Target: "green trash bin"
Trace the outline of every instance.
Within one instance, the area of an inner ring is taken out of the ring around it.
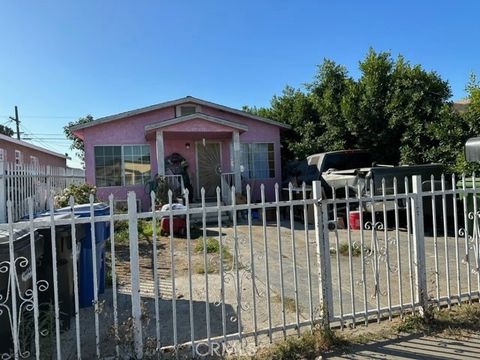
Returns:
[[[468,226],[468,234],[473,235],[474,220],[469,218],[469,214],[474,212],[475,209],[474,204],[474,195],[477,199],[477,212],[480,211],[480,178],[475,178],[475,188],[476,193],[466,193],[466,200],[467,214],[462,215],[467,216]],[[465,179],[465,190],[473,189],[474,182],[472,177],[470,177]],[[458,209],[463,213],[463,208],[464,194],[463,192],[459,194],[459,198],[462,202],[462,206]],[[457,183],[457,189],[463,190],[463,181],[459,180]],[[460,223],[458,227],[464,227],[464,223]],[[476,223],[480,226],[480,223]]]

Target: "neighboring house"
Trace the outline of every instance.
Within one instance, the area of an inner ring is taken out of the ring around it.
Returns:
[[[0,161],[14,163],[18,165],[29,164],[43,166],[50,166],[66,168],[66,161],[68,156],[45,149],[24,141],[15,139],[0,133]]]
[[[275,121],[257,116],[235,109],[188,96],[187,97],[101,118],[89,123],[77,125],[71,128],[74,134],[84,141],[86,174],[87,182],[97,185],[97,196],[105,201],[112,192],[117,200],[125,200],[128,191],[134,190],[142,202],[142,207],[146,209],[150,202],[145,190],[145,184],[157,174],[168,175],[171,156],[184,159],[183,165],[188,164],[186,169],[190,182],[194,200],[200,199],[200,188],[205,188],[207,198],[214,199],[216,192],[216,187],[226,183],[233,184],[240,193],[248,182],[252,187],[252,201],[260,201],[260,184],[265,184],[266,201],[274,200],[274,183],[281,184],[280,132],[290,126]]]

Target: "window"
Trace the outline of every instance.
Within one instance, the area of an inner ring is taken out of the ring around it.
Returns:
[[[6,161],[6,151],[5,149],[1,149],[0,147],[0,161]]]
[[[34,156],[30,156],[30,163],[35,166],[38,166],[39,164],[39,162],[38,157]]]
[[[273,143],[253,143],[249,144],[243,143],[241,145],[241,155],[240,155],[242,175],[243,179],[262,179],[275,177],[274,148]],[[231,152],[233,158],[233,148]]]
[[[178,105],[176,108],[176,117],[190,115],[195,113],[200,112],[200,107],[197,105],[192,104],[189,104],[185,105]]]
[[[15,150],[15,164],[17,165],[21,165],[22,163],[22,155],[21,151],[17,150]]]
[[[95,156],[95,172],[96,186],[103,187],[129,185],[143,184],[150,180],[150,150],[148,145],[126,145],[122,146],[95,146],[94,152]]]
[[[123,160],[125,179],[125,185],[145,184],[146,182],[150,180],[150,160],[149,145],[145,145],[141,146],[123,146]]]

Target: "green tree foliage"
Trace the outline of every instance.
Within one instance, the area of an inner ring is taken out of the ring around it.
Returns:
[[[0,134],[2,134],[11,137],[15,134],[14,130],[9,127],[4,125],[0,125]]]
[[[302,158],[314,153],[352,148],[370,149],[378,162],[394,164],[414,164],[440,162],[457,171],[465,168],[463,157],[463,147],[467,138],[479,134],[480,120],[480,85],[473,75],[467,87],[471,103],[465,114],[458,113],[448,100],[452,95],[447,81],[443,80],[436,72],[426,70],[416,64],[412,65],[401,56],[393,59],[389,52],[376,52],[371,48],[359,63],[359,75],[357,79],[350,77],[345,67],[327,59],[319,66],[312,82],[306,85],[304,89],[296,89],[287,86],[280,96],[273,96],[270,108],[245,108],[245,110],[289,124],[293,128],[283,136],[284,145],[283,152],[285,159]]]
[[[320,145],[320,137],[323,133],[324,129],[318,119],[318,113],[314,108],[312,97],[297,89],[287,86],[280,96],[273,96],[270,108],[260,108],[243,106],[243,110],[261,116],[276,120],[290,125],[291,129],[284,132],[282,138],[283,152],[284,158],[293,159],[297,158],[302,159],[316,151]]]
[[[466,139],[471,137],[480,136],[480,81],[477,80],[475,74],[471,74],[469,81],[467,84],[466,89],[468,96],[469,103],[466,110],[462,115],[463,119],[462,127],[465,132],[464,138]],[[475,171],[480,172],[480,163],[466,163],[463,156],[463,151],[458,154],[457,170]]]
[[[321,148],[325,151],[331,151],[348,147],[352,147],[354,142],[352,136],[347,127],[347,120],[342,111],[342,102],[349,92],[354,83],[352,79],[348,77],[347,71],[345,67],[335,64],[332,60],[324,59],[324,62],[318,66],[314,81],[306,86],[310,93],[309,97],[313,104],[317,115],[319,123],[316,126],[318,138],[310,144]],[[304,139],[305,143],[310,140]]]
[[[77,156],[83,160],[84,158],[84,144],[83,140],[77,137],[72,133],[71,128],[76,125],[87,123],[92,121],[95,119],[90,115],[86,115],[85,117],[81,117],[76,121],[72,121],[67,124],[64,128],[64,133],[67,138],[72,141],[70,148],[75,151]]]

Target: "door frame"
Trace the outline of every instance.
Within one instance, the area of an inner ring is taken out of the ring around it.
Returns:
[[[200,193],[201,188],[199,178],[199,174],[198,153],[198,149],[197,151],[198,146],[203,146],[204,142],[203,140],[201,141],[195,141],[195,173],[196,187],[195,185],[196,194],[195,198],[200,199],[201,199],[201,191]],[[218,144],[219,146],[220,160],[220,166],[223,167],[223,158],[222,145],[223,145],[222,141],[218,140],[205,140],[205,144]]]

